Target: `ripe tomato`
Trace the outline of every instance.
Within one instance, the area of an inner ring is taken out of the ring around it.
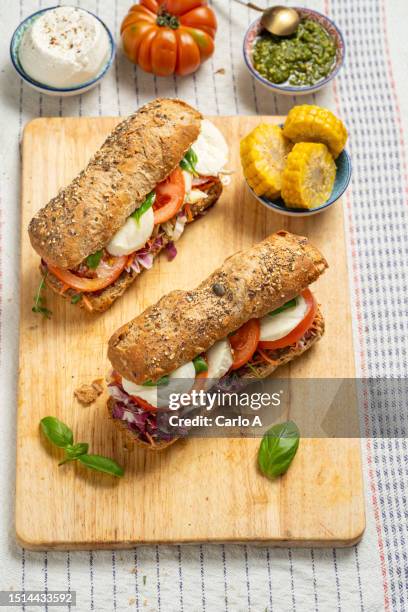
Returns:
[[[135,396],[131,396],[132,398],[138,406],[142,409],[146,411],[156,412],[157,410],[158,409],[143,399],[139,397]]]
[[[174,217],[183,205],[185,196],[185,184],[181,168],[177,167],[169,176],[166,180],[158,184],[155,191],[156,193],[156,198],[153,205],[154,213],[154,221],[155,225],[165,222]]]
[[[131,7],[121,26],[121,33],[124,51],[128,58],[147,72],[151,72],[159,76],[167,76],[175,73],[179,75],[190,74],[198,69],[201,63],[210,57],[214,51],[214,39],[217,28],[217,22],[213,10],[205,4],[204,0],[168,0],[164,3],[160,0],[140,0],[140,3]]]
[[[88,278],[79,276],[70,271],[59,268],[47,263],[47,266],[51,273],[71,288],[88,293],[95,292],[104,289],[115,281],[126,267],[128,256],[114,257],[111,265],[101,262],[96,269],[97,278]]]
[[[237,370],[250,360],[255,352],[259,342],[260,332],[260,324],[258,319],[251,319],[229,337],[229,340],[231,347],[234,360],[230,370]]]
[[[296,343],[299,339],[303,337],[306,332],[311,326],[316,315],[317,305],[315,298],[309,289],[305,289],[301,294],[305,300],[307,305],[306,313],[303,319],[289,334],[282,338],[272,341],[262,341],[258,343],[260,348],[272,349],[285,348]]]

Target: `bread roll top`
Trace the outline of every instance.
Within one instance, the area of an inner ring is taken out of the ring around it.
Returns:
[[[89,255],[106,246],[115,233],[121,228],[130,214],[139,207],[150,192],[170,174],[199,135],[202,116],[199,112],[180,100],[168,99],[158,99],[148,104],[117,126],[83,171],[64,189],[36,214],[29,224],[29,235],[33,247],[44,260],[56,266],[66,269],[75,267]]]
[[[281,231],[272,235],[249,249],[239,252],[230,257],[193,291],[174,291],[162,297],[159,301],[116,332],[109,341],[108,356],[114,369],[127,379],[140,384],[148,380],[155,380],[181,366],[207,350],[217,341],[226,337],[252,318],[260,318],[296,296],[311,283],[315,281],[327,267],[327,262],[317,248],[310,244],[306,238]]]

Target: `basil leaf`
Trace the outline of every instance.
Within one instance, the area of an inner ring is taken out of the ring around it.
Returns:
[[[198,174],[195,167],[198,161],[198,157],[191,147],[186,153],[182,160],[180,162],[180,167],[184,170],[194,175],[194,176],[198,176]]]
[[[71,429],[57,418],[49,416],[44,418],[40,421],[40,425],[43,432],[50,442],[60,448],[65,448],[69,445],[73,445],[73,433]]]
[[[79,456],[78,459],[81,463],[88,467],[97,471],[103,472],[115,476],[120,477],[124,475],[124,470],[113,460],[109,458],[98,455],[92,455],[84,454],[86,455]]]
[[[140,207],[133,212],[130,216],[131,217],[136,220],[137,223],[141,222],[140,221],[141,216],[152,206],[156,198],[156,194],[153,190],[146,198]]]
[[[297,303],[297,298],[294,298],[281,306],[275,310],[270,312],[268,316],[274,316],[288,309],[296,307]]]
[[[76,304],[82,299],[82,293],[78,293],[78,294],[73,295],[71,299],[71,304],[75,305]]]
[[[284,423],[276,425],[271,428],[264,434],[258,453],[258,465],[263,474],[269,478],[273,479],[285,473],[288,469],[298,449],[300,434],[299,429],[293,421],[289,421]]]
[[[208,371],[208,365],[205,359],[201,356],[198,356],[192,360],[194,365],[195,371],[197,374],[203,372]]]
[[[100,250],[95,253],[88,256],[86,260],[87,267],[93,270],[97,268],[102,258],[103,254],[103,250]]]
[[[196,165],[198,161],[198,157],[194,150],[191,147],[187,152],[185,156],[191,164],[193,166],[195,166]]]
[[[169,377],[167,374],[156,381],[149,380],[143,383],[143,386],[153,387],[156,386],[164,386],[168,384],[169,382]]]

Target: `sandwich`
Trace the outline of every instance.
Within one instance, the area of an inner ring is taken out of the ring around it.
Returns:
[[[81,173],[64,189],[33,217],[28,230],[32,246],[41,257],[41,271],[47,285],[61,296],[90,311],[105,311],[121,296],[143,270],[151,268],[154,259],[162,249],[167,249],[169,260],[177,254],[175,244],[186,225],[203,215],[220,197],[222,190],[220,173],[227,161],[228,147],[220,131],[196,110],[180,100],[170,99],[158,99],[146,105],[117,126]]]
[[[109,391],[108,410],[111,418],[136,444],[152,450],[164,449],[178,438],[160,426],[159,415],[163,408],[158,400],[160,388],[173,382],[179,393],[192,389],[200,378],[227,388],[229,381],[240,382],[242,386],[267,377],[279,366],[287,363],[308,350],[324,334],[324,318],[309,286],[327,269],[327,263],[322,254],[305,238],[281,230],[249,249],[237,253],[230,257],[195,289],[188,291],[172,291],[116,332],[109,341],[108,356],[113,368],[108,387]]]

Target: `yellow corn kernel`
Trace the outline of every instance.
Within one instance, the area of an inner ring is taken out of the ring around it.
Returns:
[[[261,196],[266,195],[271,199],[277,199],[280,195],[282,174],[286,161],[287,156],[293,145],[283,136],[282,129],[278,126],[264,123],[259,125],[241,141],[240,145],[241,161],[244,173],[248,183],[257,195]]]
[[[336,175],[336,166],[332,156],[326,145],[319,143],[303,143],[296,143],[288,156],[286,166],[283,173],[281,194],[286,206],[290,208],[299,208],[312,209],[324,204],[331,195]]]
[[[300,105],[292,108],[287,117],[283,128],[283,132],[285,136],[294,142],[316,142],[325,144],[328,147],[334,158],[337,158],[344,148],[348,137],[347,130],[343,122],[334,115],[330,110],[314,105]]]

